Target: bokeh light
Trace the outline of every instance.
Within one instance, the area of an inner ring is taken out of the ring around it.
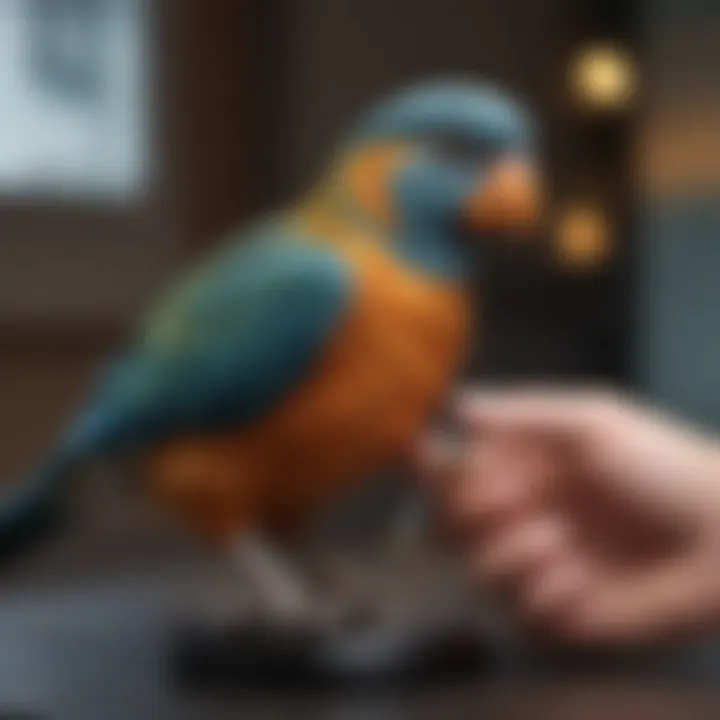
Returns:
[[[571,65],[571,86],[573,94],[582,105],[593,109],[605,111],[625,109],[636,96],[639,81],[635,63],[629,53],[621,48],[610,45],[596,45],[584,48],[577,56]]]
[[[587,271],[597,269],[607,263],[611,254],[612,236],[611,223],[606,213],[599,204],[588,202],[579,202],[568,205],[560,215],[556,229],[556,250],[559,261],[562,266],[575,271]]]

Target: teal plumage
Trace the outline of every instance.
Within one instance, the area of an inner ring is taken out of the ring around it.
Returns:
[[[423,141],[437,136],[461,137],[470,143],[475,140],[481,149],[509,150],[529,155],[534,152],[536,142],[534,124],[528,109],[501,89],[488,84],[460,79],[441,79],[433,81],[424,81],[392,95],[380,103],[361,119],[351,137],[351,144],[363,144],[378,138],[385,140],[395,138],[405,141],[417,138]]]
[[[116,364],[97,391],[97,399],[83,422],[71,432],[67,443],[82,455],[99,448],[117,451],[136,445],[158,442],[173,434],[194,434],[221,431],[253,421],[303,378],[347,310],[353,289],[349,268],[327,248],[318,247],[291,236],[280,219],[265,225],[250,238],[242,235],[166,296],[149,318],[134,349]]]

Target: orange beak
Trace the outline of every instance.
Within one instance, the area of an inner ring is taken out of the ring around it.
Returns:
[[[533,231],[539,224],[542,212],[541,185],[537,171],[533,165],[522,158],[512,156],[500,159],[491,169],[489,175],[484,177],[482,182],[469,198],[465,206],[465,217],[470,227],[482,232],[511,232],[525,234]]]

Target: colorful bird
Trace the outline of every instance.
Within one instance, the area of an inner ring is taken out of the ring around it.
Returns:
[[[473,329],[468,284],[484,245],[509,230],[532,229],[538,215],[539,199],[531,124],[526,109],[498,89],[471,82],[449,80],[418,84],[383,100],[365,116],[338,151],[324,180],[295,204],[230,237],[215,254],[167,292],[139,329],[137,341],[108,369],[86,408],[42,467],[23,481],[9,486],[0,508],[0,550],[18,546],[37,533],[45,520],[56,515],[80,466],[97,457],[137,456],[154,498],[186,521],[194,532],[236,555],[277,596],[291,597],[292,589],[260,538],[295,535],[331,499],[409,452],[441,404],[463,360]]]

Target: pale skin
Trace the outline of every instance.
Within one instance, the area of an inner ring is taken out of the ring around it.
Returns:
[[[554,641],[582,644],[625,645],[658,642],[720,627],[720,443],[699,431],[617,395],[604,392],[541,390],[471,392],[460,399],[458,413],[468,435],[463,453],[449,453],[441,440],[429,441],[422,453],[423,476],[440,498],[449,529],[466,559],[468,570],[484,591],[489,591],[528,628]]]

